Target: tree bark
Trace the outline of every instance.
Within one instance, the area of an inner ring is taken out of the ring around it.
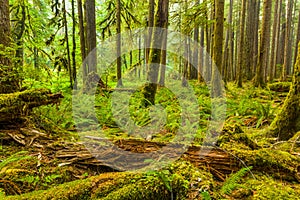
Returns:
[[[148,31],[148,35],[146,39],[147,39],[146,46],[146,64],[150,63],[149,62],[149,57],[151,42],[153,29],[152,28],[154,27],[154,23],[155,7],[155,0],[149,0],[149,10],[147,23],[148,23],[147,25],[149,29]],[[148,69],[148,66],[147,67]]]
[[[215,16],[214,37],[213,59],[216,65],[212,65],[212,97],[217,97],[222,96],[222,79],[220,75],[222,64],[222,60],[223,40],[224,18],[224,0],[215,0]]]
[[[76,78],[77,74],[76,63],[76,27],[75,10],[75,0],[73,0],[71,1],[72,11],[72,24],[73,22],[72,29],[72,73],[73,85],[74,89],[77,89],[77,83]]]
[[[7,0],[3,0],[1,4],[0,5],[0,55],[0,94],[5,93],[11,93],[17,91],[19,87],[19,84],[17,80],[16,74],[17,73],[13,71],[13,66],[11,65],[11,61],[9,57],[10,53],[7,49],[10,45],[10,39],[11,33],[10,22],[9,1]]]
[[[293,10],[293,0],[289,0],[287,5],[286,22],[285,40],[284,55],[284,59],[282,75],[282,80],[285,81],[287,77],[288,74],[289,76],[291,69],[291,62],[292,58],[291,49],[291,42],[290,38],[291,34],[292,16]]]
[[[116,30],[117,34],[116,51],[117,61],[117,76],[118,86],[123,86],[122,79],[122,65],[121,48],[121,2],[120,0],[116,0],[116,16],[117,26]]]
[[[233,0],[230,0],[229,10],[228,15],[228,26],[226,34],[226,38],[224,48],[223,60],[222,67],[222,74],[224,78],[225,81],[229,81],[228,80],[230,76],[230,72],[232,68],[232,56],[231,51],[233,47],[232,46],[233,36],[232,29],[233,25],[232,23],[233,5]]]
[[[85,4],[86,8],[86,17],[87,31],[86,29],[87,35],[87,41],[88,55],[89,53],[88,60],[88,74],[92,73],[93,72],[97,72],[97,58],[96,41],[97,43],[96,36],[96,25],[95,6],[95,0],[86,0]]]
[[[271,20],[272,0],[266,0],[264,1],[263,10],[263,15],[262,24],[261,37],[259,50],[258,61],[256,72],[256,76],[255,79],[254,84],[256,87],[265,85],[264,74],[264,72],[267,66],[267,62],[268,54],[269,54],[268,49],[270,42],[270,34]]]
[[[286,99],[282,108],[272,123],[270,127],[271,131],[273,135],[279,138],[279,140],[287,140],[293,137],[296,132],[300,131],[300,53],[298,53],[297,60],[295,65],[294,66],[294,70],[293,81],[291,86],[290,91]],[[298,52],[299,52],[300,45],[298,48]]]
[[[159,68],[161,61],[161,56],[162,52],[161,48],[160,49],[154,48],[157,47],[162,47],[161,46],[163,42],[164,30],[162,29],[167,20],[168,13],[165,12],[169,9],[166,8],[169,6],[169,0],[159,0],[158,4],[158,8],[157,12],[155,16],[155,26],[153,30],[152,36],[151,47],[149,55],[149,67],[148,71],[147,78],[149,82],[144,86],[143,90],[143,94],[145,99],[144,102],[144,107],[148,107],[155,104],[155,97],[157,89],[158,80]]]
[[[294,46],[298,46],[298,45],[300,41],[300,11],[299,9],[298,20],[298,25],[297,32],[296,45]],[[296,47],[295,53],[294,60],[293,64],[295,64],[297,60],[298,50]]]
[[[244,50],[245,33],[245,29],[246,11],[246,0],[242,0],[241,18],[240,23],[240,34],[238,42],[238,47],[239,51],[238,56],[237,73],[237,83],[238,87],[242,87],[243,77],[243,73],[244,65],[243,67],[244,61],[244,56],[245,48]]]
[[[79,23],[78,21],[79,26],[80,42],[81,56],[82,62],[84,65],[83,67],[82,65],[83,80],[83,84],[84,82],[85,84],[88,71],[87,70],[87,66],[84,61],[86,58],[86,42],[84,26],[84,21],[82,5],[82,0],[78,0],[77,2],[78,10],[78,17]]]
[[[67,51],[67,58],[68,64],[67,62],[68,68],[70,84],[70,87],[73,88],[73,76],[71,64],[71,60],[70,49],[69,43],[68,26],[66,8],[66,4],[65,0],[62,1],[63,5],[63,16],[65,35],[65,39]]]
[[[256,3],[255,5],[255,0],[251,0],[247,1],[247,15],[245,29],[246,27],[245,34],[246,32],[245,40],[245,44],[244,59],[245,57],[244,61],[245,73],[245,78],[246,76],[247,80],[251,80],[253,77],[252,73],[254,65],[252,57],[253,57],[254,53],[254,46],[253,48],[254,42],[255,34],[259,34],[254,31],[253,32],[253,28],[257,22],[255,20],[255,9]]]
[[[256,74],[256,70],[258,58],[259,38],[259,27],[260,5],[260,0],[255,0],[255,11],[254,22],[255,22],[253,26],[254,38],[253,51],[253,55],[251,57],[253,65],[253,72],[251,72],[255,75]]]
[[[275,76],[275,71],[277,62],[276,61],[276,54],[278,47],[279,34],[280,20],[281,22],[280,15],[280,8],[282,1],[283,0],[276,0],[274,15],[273,25],[272,40],[271,58],[270,69],[269,75],[270,75],[269,81],[271,81],[272,82]]]

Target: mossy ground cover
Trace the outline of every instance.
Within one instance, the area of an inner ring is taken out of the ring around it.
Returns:
[[[298,183],[299,150],[298,135],[286,142],[281,142],[267,134],[268,127],[281,107],[284,99],[278,92],[267,89],[254,89],[250,83],[245,84],[244,89],[237,89],[233,83],[227,83],[227,114],[225,126],[216,145],[241,159],[241,168],[248,166],[253,166],[251,171],[229,183],[230,192],[224,192],[224,182],[220,181],[205,169],[197,169],[190,164],[180,161],[160,171],[145,173],[130,173],[126,172],[106,173],[99,174],[95,169],[81,169],[77,166],[69,165],[58,167],[59,162],[55,161],[39,163],[37,152],[41,152],[43,156],[50,156],[56,153],[49,150],[44,150],[33,146],[25,147],[13,142],[1,143],[1,160],[7,160],[12,155],[21,150],[26,150],[26,159],[12,162],[5,166],[0,178],[0,187],[3,188],[1,199],[170,199],[172,194],[176,199],[297,199],[300,194],[300,187]],[[27,125],[45,132],[51,135],[49,142],[53,147],[58,146],[67,141],[72,142],[78,141],[78,136],[74,131],[75,125],[72,119],[72,110],[70,104],[71,95],[69,90],[64,90],[65,97],[60,106],[45,106],[34,110],[35,117],[29,117]],[[180,108],[177,100],[172,93],[164,88],[159,88],[157,102],[162,104],[167,111],[167,123],[157,132],[152,136],[151,141],[168,143],[174,137],[180,125]],[[128,132],[117,127],[110,109],[111,102],[110,94],[98,95],[96,105],[97,116],[105,136],[114,140],[136,138]],[[211,113],[211,101],[207,86],[191,82],[199,104],[199,128],[194,140],[194,145],[202,145],[206,132]],[[131,116],[138,125],[142,126],[147,124],[149,110],[141,108],[141,100],[140,93],[136,92],[131,96],[130,107]],[[26,193],[19,196],[7,196],[18,192],[8,183],[4,184],[5,180],[15,184],[21,193]],[[61,112],[62,116],[54,113]],[[146,139],[141,136],[140,140]]]

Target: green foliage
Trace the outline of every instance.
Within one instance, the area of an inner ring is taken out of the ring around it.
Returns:
[[[24,177],[18,179],[18,181],[21,181],[24,185],[25,183],[31,185],[33,187],[35,187],[40,184],[45,187],[49,187],[47,186],[55,184],[56,179],[58,179],[62,177],[61,175],[55,174],[50,174],[50,175],[39,177],[41,176],[31,175],[27,175]]]
[[[12,169],[8,170],[10,166],[17,162],[27,159],[31,159],[32,157],[26,155],[27,153],[26,151],[22,151],[17,153],[16,153],[10,156],[1,162],[0,163],[0,177],[1,177],[6,174],[10,172],[19,171],[16,169]]]
[[[221,191],[222,194],[226,194],[228,195],[234,190],[238,187],[241,186],[238,182],[241,181],[241,180],[247,173],[248,172],[253,168],[251,167],[246,167],[248,168],[243,168],[237,172],[233,174],[228,178],[226,180],[223,184],[223,185],[220,191]]]
[[[205,191],[201,193],[201,195],[203,199],[204,200],[211,200],[211,196],[210,196],[209,192]]]

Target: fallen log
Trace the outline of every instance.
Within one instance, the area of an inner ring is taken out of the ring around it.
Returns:
[[[232,151],[233,150],[226,151],[218,147],[212,147],[191,146],[187,150],[181,157],[183,159],[190,162],[195,166],[199,168],[205,167],[218,179],[223,180],[230,174],[237,171],[242,168],[248,166],[253,166],[253,170],[263,172],[274,175],[275,177],[291,181],[300,181],[299,166],[300,161],[299,157],[292,155],[287,152],[270,149],[261,149],[253,150],[249,149],[245,150],[241,149]],[[140,168],[147,166],[145,162],[145,157],[142,153],[158,152],[163,147],[167,145],[163,143],[137,140],[120,140],[115,142],[114,141],[115,146],[110,146],[100,145],[93,150],[93,155],[90,154],[83,145],[76,145],[71,148],[63,148],[56,152],[56,157],[66,163],[103,167],[106,166],[111,167],[112,171],[115,170],[114,165],[117,161],[125,166],[132,161],[135,167]],[[177,151],[184,145],[176,144],[168,144],[167,150],[168,158],[177,157]],[[135,157],[128,156],[126,152],[130,152],[137,153]],[[121,154],[117,149],[122,149],[125,151]]]
[[[8,124],[29,114],[29,113],[33,108],[38,107],[44,105],[55,104],[59,103],[61,98],[63,98],[63,95],[59,93],[57,94],[52,94],[50,90],[46,89],[36,89],[32,90],[27,90],[25,91],[8,94],[0,94],[0,124]]]

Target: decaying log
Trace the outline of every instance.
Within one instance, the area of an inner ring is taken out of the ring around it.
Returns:
[[[137,169],[147,166],[149,163],[145,162],[145,154],[152,152],[159,154],[151,160],[156,160],[162,158],[181,158],[190,162],[195,166],[199,168],[205,167],[218,179],[223,180],[231,173],[235,172],[244,167],[253,166],[253,170],[270,174],[281,179],[300,182],[300,157],[296,154],[290,154],[289,152],[277,150],[273,148],[262,148],[252,149],[249,147],[244,149],[240,148],[234,148],[235,145],[233,141],[229,141],[230,145],[226,147],[227,151],[221,148],[215,146],[211,147],[207,146],[191,146],[183,152],[184,144],[154,142],[135,139],[125,139],[114,141],[109,141],[104,138],[88,137],[87,138],[94,148],[86,150],[89,145],[86,146],[81,143],[63,142],[58,142],[48,135],[32,129],[24,129],[14,130],[4,130],[0,131],[1,139],[6,141],[10,138],[21,145],[37,147],[39,152],[43,149],[43,153],[47,158],[47,160],[58,159],[58,166],[73,165],[80,167],[90,167],[107,171],[123,171],[114,165],[118,162],[118,166],[125,166],[129,163]],[[134,157],[130,156],[128,152],[135,153]],[[163,147],[165,152],[159,152]],[[123,150],[121,155],[119,149]]]
[[[236,152],[231,151],[229,152],[217,147],[208,147],[192,146],[180,157],[192,163],[199,168],[206,167],[216,177],[222,180],[231,173],[235,172],[244,167],[249,166],[253,166],[253,170],[264,172],[286,180],[300,181],[298,166],[294,164],[299,162],[299,158],[286,152],[282,152],[270,149],[247,150]],[[114,166],[114,162],[124,162],[124,167],[129,162],[134,162],[136,167],[142,167],[147,165],[144,160],[144,156],[137,154],[140,153],[154,152],[166,146],[166,144],[155,142],[135,140],[120,140],[115,142],[115,147],[101,145],[93,150],[94,152],[92,156],[83,145],[76,145],[70,148],[63,148],[56,152],[56,157],[64,163],[83,165],[106,167],[111,167],[112,171],[115,171]],[[172,152],[176,156],[180,145],[169,145],[168,156],[172,158]],[[134,159],[126,157],[126,151],[134,152],[137,153]],[[124,154],[120,155],[120,152],[115,151],[118,148],[125,150]],[[286,157],[279,160],[275,155],[280,155],[280,153]],[[99,152],[97,156],[97,148]]]
[[[63,95],[59,93],[57,94],[52,94],[50,90],[46,89],[35,89],[33,90],[27,90],[25,91],[8,94],[0,94],[0,123],[9,123],[26,115],[32,110],[32,108],[50,104],[55,104],[59,103],[60,99],[63,98]]]

